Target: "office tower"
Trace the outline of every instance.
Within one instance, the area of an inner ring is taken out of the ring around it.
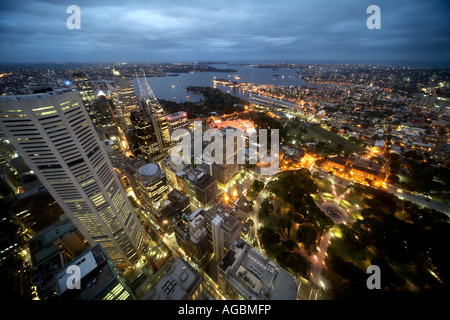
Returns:
[[[227,127],[221,130],[222,135],[223,139],[223,153],[222,163],[213,162],[211,165],[212,176],[216,178],[218,182],[221,186],[226,187],[229,182],[239,173],[238,154],[238,147],[239,145],[236,137],[232,134],[227,134],[227,130],[231,130],[234,132],[236,129],[232,127]],[[233,152],[229,154],[226,153],[231,146],[233,148]]]
[[[17,193],[18,191],[19,183],[16,178],[16,177],[13,172],[5,163],[1,164],[0,165],[0,196],[8,197],[9,195],[13,195]]]
[[[151,210],[151,214],[162,231],[167,234],[173,234],[173,226],[180,220],[181,216],[181,212],[174,206],[170,200],[163,200],[156,203]]]
[[[158,283],[149,290],[140,300],[203,300],[206,295],[203,277],[186,261],[180,257],[172,264]]]
[[[232,299],[261,300],[297,300],[298,286],[294,277],[274,262],[244,241],[239,238],[233,244],[217,266],[218,278],[218,283],[221,288],[230,295]]]
[[[145,248],[143,252],[148,262],[151,266],[154,272],[161,269],[161,268],[166,267],[165,263],[170,264],[169,260],[173,260],[173,253],[162,241],[158,243],[152,243]]]
[[[112,99],[116,113],[120,120],[124,130],[130,128],[131,124],[130,115],[132,111],[139,111],[139,103],[137,98],[135,94],[134,88],[131,80],[124,78],[114,78],[114,86],[111,90]]]
[[[157,136],[157,140],[160,147],[160,151],[164,151],[170,146],[171,142],[168,126],[165,113],[155,95],[154,94],[145,77],[138,77],[137,80],[139,88],[139,98],[141,109],[146,110],[151,117],[154,130]]]
[[[60,205],[55,200],[49,192],[41,185],[35,189],[23,193],[17,196],[16,199],[11,202],[10,211],[16,220],[24,229],[27,228],[34,232],[38,232],[47,227],[57,222],[64,212]]]
[[[183,170],[185,166],[183,162],[179,164],[174,163],[171,158],[171,156],[169,156],[165,158],[159,163],[161,164],[161,168],[165,171],[169,185],[174,188],[182,188],[178,186],[178,184],[177,173]]]
[[[106,128],[111,127],[115,124],[111,108],[105,97],[100,97],[96,98],[89,81],[89,78],[85,72],[81,70],[72,70],[67,73],[73,80],[91,119],[94,125],[97,130],[101,130],[102,128]]]
[[[117,264],[124,266],[136,263],[140,255],[146,236],[112,166],[78,93],[73,90],[57,90],[52,92],[21,96],[0,96],[0,129],[34,172],[59,205],[74,223],[91,245],[101,243],[108,254]]]
[[[147,111],[132,111],[130,117],[130,119],[136,140],[137,148],[140,155],[147,161],[151,161],[152,157],[153,157],[161,152],[158,142],[157,136],[154,129],[151,118]]]
[[[183,215],[178,224],[173,227],[178,244],[188,257],[189,257],[200,267],[204,267],[209,260],[210,254],[210,249],[206,227],[205,212],[203,208],[199,208],[190,215],[189,216]]]
[[[80,70],[72,70],[68,72],[69,76],[73,79],[75,85],[80,95],[84,105],[95,127],[98,125],[97,113],[94,107],[95,96],[91,87],[88,76],[84,71]]]
[[[140,158],[136,158],[132,159],[122,154],[118,154],[111,156],[111,161],[114,168],[121,182],[124,189],[128,192],[130,187],[137,196],[138,193],[138,186],[135,180],[134,175],[136,171],[147,163],[144,159]]]
[[[190,165],[186,165],[181,171],[177,172],[177,184],[180,190],[186,194],[190,199],[193,205],[197,208],[201,206],[208,210],[214,204],[217,194],[217,182],[215,178],[209,175],[202,170],[198,168],[194,167]]]
[[[107,99],[105,96],[99,96],[95,98],[94,103],[94,107],[97,113],[97,116],[98,124],[97,128],[102,129],[115,128],[116,126],[116,122],[113,115],[112,101]]]
[[[178,139],[184,135],[186,130],[189,128],[189,122],[187,118],[187,113],[183,111],[178,111],[180,112],[173,113],[166,116],[166,120],[168,125],[169,133],[171,137],[175,137],[175,139]]]
[[[54,272],[76,257],[87,248],[89,247],[84,238],[70,219],[66,215],[62,215],[59,221],[45,229],[34,234],[28,245],[29,247],[31,261],[33,269],[32,284],[36,286],[38,295],[41,300],[52,296],[56,289],[55,285]]]
[[[149,163],[144,165],[137,170],[134,175],[135,180],[138,187],[139,194],[138,197],[141,201],[144,206],[149,209],[152,208],[155,203],[162,200],[166,198],[169,191],[166,176],[164,172],[157,163]]]
[[[240,220],[227,213],[221,215],[217,215],[211,222],[212,244],[213,242],[214,257],[217,263],[220,261],[231,246],[233,242],[239,238],[241,233],[242,225]]]
[[[177,189],[173,189],[168,195],[168,198],[174,206],[175,208],[181,212],[181,214],[189,215],[191,214],[191,210],[189,198]]]
[[[136,298],[133,291],[130,287],[129,283],[110,258],[99,243],[66,265],[62,268],[56,271],[54,275],[56,283],[57,294],[61,300],[135,300]],[[68,284],[74,286],[78,282],[69,278],[75,273],[71,270],[67,269],[73,266],[79,267],[80,272],[79,289],[74,288],[70,289]]]

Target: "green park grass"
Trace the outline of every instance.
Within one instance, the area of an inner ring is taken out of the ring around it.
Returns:
[[[333,253],[339,256],[344,260],[349,261],[353,263],[362,270],[365,271],[370,264],[370,260],[375,256],[371,251],[367,249],[361,250],[354,250],[346,245],[344,240],[337,237],[334,237],[331,241],[331,245],[329,249],[328,253]]]
[[[364,205],[363,201],[364,197],[364,196],[360,194],[353,190],[351,190],[345,197],[347,201],[353,205],[355,208],[357,204],[361,209]]]
[[[341,199],[339,205],[341,207],[345,209],[351,209],[352,207],[352,205],[347,201],[343,199]]]
[[[326,200],[330,201],[334,201],[334,196],[332,194],[328,193],[324,192],[326,193],[322,193],[322,195]]]
[[[337,195],[339,195],[345,192],[346,190],[346,188],[340,185],[335,184],[334,187],[335,185],[335,190]]]
[[[322,197],[321,199],[320,195],[316,194],[311,194],[311,196],[316,203],[321,203],[322,201]]]
[[[315,178],[315,181],[319,191],[322,192],[331,192],[332,186],[331,188],[331,183],[328,179],[322,178]]]
[[[350,153],[356,153],[366,151],[366,149],[354,143],[347,139],[346,139],[339,135],[325,129],[319,126],[309,126],[304,128],[308,129],[306,134],[302,134],[305,140],[317,142],[322,141],[330,145],[338,145],[338,144],[342,145],[342,151],[346,151]]]

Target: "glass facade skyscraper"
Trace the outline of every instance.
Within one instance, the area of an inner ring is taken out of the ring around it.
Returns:
[[[0,129],[34,172],[64,211],[71,219],[83,235],[93,245],[99,242],[111,258],[119,265],[130,265],[137,262],[141,254],[142,248],[146,240],[146,236],[133,208],[124,191],[91,121],[78,92],[65,89],[30,95],[0,96]]]

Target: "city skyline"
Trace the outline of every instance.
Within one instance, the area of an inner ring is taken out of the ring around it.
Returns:
[[[201,300],[205,305],[216,299],[223,305],[222,314],[281,316],[281,311],[304,313],[302,301],[281,307],[274,300],[350,300],[371,303],[378,301],[435,301],[448,295],[450,279],[447,238],[450,233],[450,43],[450,2],[442,0],[421,1],[349,0],[221,1],[194,0],[152,1],[23,0],[18,4],[10,0],[0,2],[0,251],[0,281],[4,300],[183,300],[181,307],[163,309],[166,315],[219,315],[220,308],[193,306],[189,300]],[[315,315],[323,315],[321,309],[314,308]]]
[[[335,2],[324,0],[311,2],[285,1],[283,5],[266,1],[244,1],[221,4],[209,1],[173,2],[169,4],[160,2],[127,1],[125,5],[106,1],[79,1],[75,4],[70,1],[22,1],[18,4],[11,1],[0,4],[0,43],[2,47],[0,62],[175,62],[223,60],[237,62],[250,59],[264,61],[272,60],[339,61],[447,61],[450,54],[450,26],[446,13],[450,8],[448,2],[439,0],[423,2],[415,1],[343,1]],[[381,12],[381,29],[367,29],[366,22],[370,15],[366,11],[370,5],[378,5]],[[81,11],[80,29],[67,29],[67,21],[70,16],[66,11],[70,5],[78,5]]]

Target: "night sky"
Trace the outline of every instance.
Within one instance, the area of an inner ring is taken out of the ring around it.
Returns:
[[[177,62],[200,61],[299,61],[303,60],[362,61],[450,61],[450,1],[439,0],[402,0],[398,1],[374,0],[253,0],[225,1],[205,0],[201,1],[181,0],[172,1],[138,0],[107,1],[103,0],[19,0],[0,0],[0,62]],[[381,30],[370,30],[366,27],[367,7],[373,4],[381,8]],[[73,4],[81,8],[81,30],[69,30],[65,24],[70,14],[66,13],[67,7]]]

